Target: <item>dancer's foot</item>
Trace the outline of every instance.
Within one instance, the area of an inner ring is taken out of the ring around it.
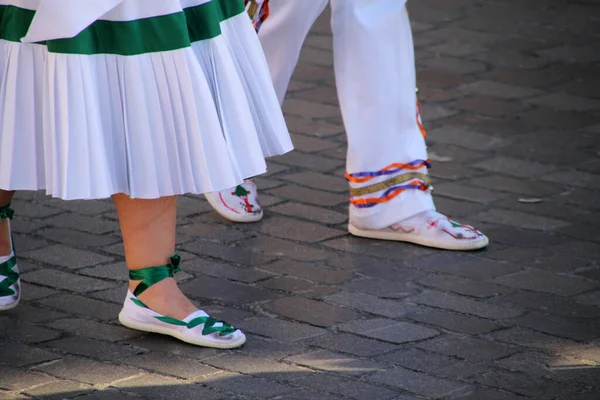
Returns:
[[[361,229],[349,224],[349,232],[354,235],[368,238],[408,242],[430,247],[449,250],[473,250],[480,249],[488,245],[489,239],[483,234],[471,226],[463,225],[452,220],[436,211],[431,211],[423,212],[403,221],[390,225],[389,227],[378,230]]]
[[[263,213],[258,197],[257,188],[254,179],[244,180],[242,185],[218,192],[206,193],[205,196],[211,206],[222,216],[234,222],[255,222],[262,219]]]
[[[195,307],[178,288],[173,276],[179,269],[179,256],[172,256],[168,265],[153,267],[130,271],[130,284],[123,308],[119,315],[119,319],[122,324],[130,328],[142,331],[169,335],[191,344],[208,347],[223,348],[233,348],[241,346],[246,340],[245,335],[240,331],[224,322],[209,317],[207,313]]]
[[[9,221],[12,217],[13,211],[10,207],[10,203],[4,206],[0,206],[0,311],[12,309],[18,305],[21,297],[21,288],[19,276],[19,270],[16,262],[10,230],[10,223]]]

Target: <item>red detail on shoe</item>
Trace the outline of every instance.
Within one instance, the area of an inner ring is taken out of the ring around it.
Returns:
[[[238,211],[231,207],[227,205],[223,198],[221,193],[219,193],[219,197],[223,205],[228,209],[237,214],[241,214]]]

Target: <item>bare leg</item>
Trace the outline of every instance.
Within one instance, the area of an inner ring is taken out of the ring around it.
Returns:
[[[169,256],[174,252],[175,244],[176,210],[176,197],[167,197],[151,200],[132,199],[125,195],[120,194],[113,197],[117,210],[125,248],[126,261],[129,270],[135,270],[167,264]],[[153,310],[163,315],[175,318],[182,319],[198,309],[190,302],[180,290],[173,278],[167,278],[152,286],[138,297]],[[132,292],[140,281],[130,281],[129,286]]]
[[[0,219],[0,257],[10,255],[12,251],[11,244],[8,219]],[[0,190],[0,207],[5,206],[11,201],[15,193],[14,191],[10,191]]]

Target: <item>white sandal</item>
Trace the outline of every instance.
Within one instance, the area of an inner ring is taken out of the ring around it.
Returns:
[[[10,221],[9,224],[9,234],[11,242],[12,251],[10,255],[6,256],[0,256],[0,311],[9,310],[16,307],[19,303],[21,298],[21,285],[14,247],[14,243],[10,229]],[[10,207],[10,202],[5,206],[0,207],[0,221],[4,219],[10,220],[13,216],[14,212]]]
[[[487,236],[471,226],[458,223],[450,219],[437,211],[427,211],[399,223],[393,224],[380,230],[362,229],[349,224],[348,229],[351,234],[362,237],[385,240],[400,241],[412,243],[434,248],[449,250],[475,250],[483,248],[489,244],[489,240]]]
[[[218,212],[223,217],[234,222],[238,222],[247,223],[260,221],[263,216],[263,212],[262,207],[258,199],[257,187],[254,179],[249,179],[236,187],[224,190],[218,192],[206,193],[205,197],[214,210]]]
[[[198,310],[181,320],[162,315],[152,310],[136,297],[153,285],[168,277],[173,277],[174,273],[178,272],[180,259],[178,255],[171,256],[169,265],[146,268],[129,272],[130,280],[142,280],[132,294],[129,290],[123,307],[119,315],[119,321],[126,327],[141,331],[168,335],[190,344],[207,347],[226,349],[240,347],[245,343],[246,337],[241,331],[223,322],[212,318],[202,310]]]

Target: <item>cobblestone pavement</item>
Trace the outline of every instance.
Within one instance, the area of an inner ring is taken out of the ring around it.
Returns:
[[[29,193],[18,194],[14,224],[24,282],[24,304],[0,316],[0,398],[36,398],[125,399],[129,398],[250,399],[452,399],[475,400],[549,399],[597,400],[600,389],[600,156],[600,73],[600,2],[596,0],[423,0],[409,2],[414,25],[420,92],[430,143],[437,204],[442,211],[481,227],[493,241],[486,251],[462,254],[349,237],[345,231],[347,188],[344,178],[344,135],[333,83],[330,35],[326,14],[313,29],[295,76],[285,109],[297,151],[272,161],[268,177],[259,179],[267,212],[261,224],[235,225],[222,220],[201,197],[188,196],[180,200],[178,245],[185,261],[179,277],[184,291],[216,316],[229,321],[249,332],[248,344],[236,351],[221,351],[191,347],[166,338],[121,328],[116,318],[125,292],[126,273],[115,214],[111,201],[64,202]]]

